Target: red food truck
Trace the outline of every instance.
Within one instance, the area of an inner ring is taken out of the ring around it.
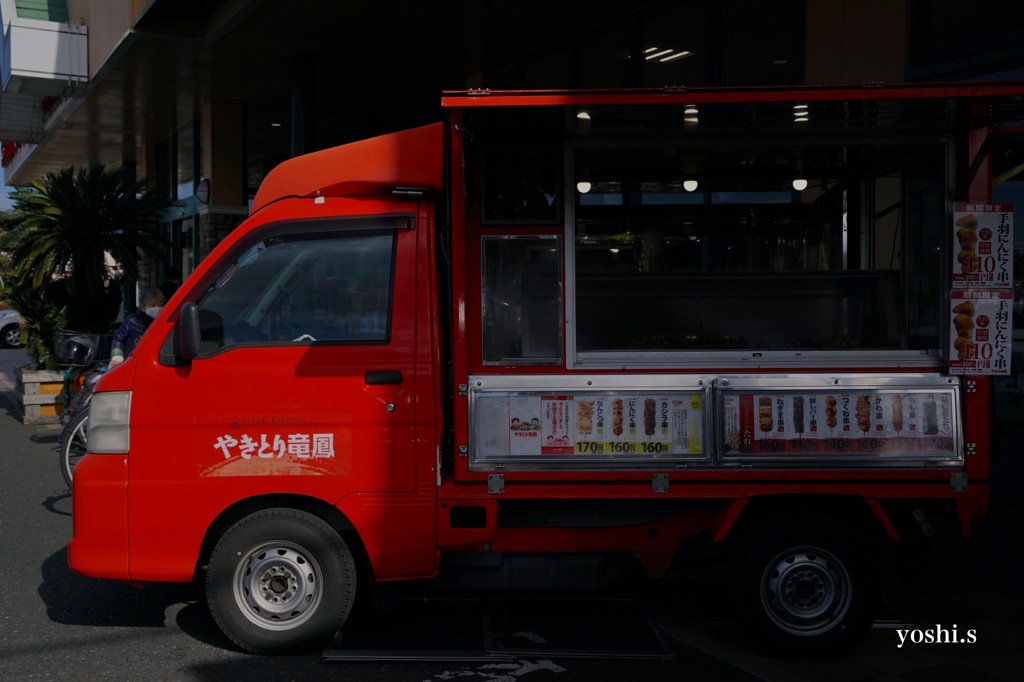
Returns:
[[[241,648],[258,653],[289,652],[320,645],[346,621],[357,593],[390,582],[441,576],[481,589],[594,588],[638,568],[655,577],[707,548],[717,549],[740,624],[776,652],[819,653],[849,646],[873,620],[880,548],[920,536],[929,516],[951,510],[965,535],[988,507],[994,376],[1008,370],[1010,315],[1003,260],[1010,207],[991,203],[990,153],[998,122],[1024,114],[1024,83],[973,83],[956,85],[446,93],[446,121],[289,159],[266,177],[247,220],[205,258],[156,319],[130,358],[102,378],[93,401],[87,453],[75,471],[69,565],[81,575],[139,582],[205,580],[209,605],[222,630]]]

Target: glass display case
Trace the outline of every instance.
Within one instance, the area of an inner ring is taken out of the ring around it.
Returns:
[[[730,273],[581,275],[576,280],[576,337],[578,351],[720,350],[749,349],[780,350],[897,349],[906,348],[899,306],[900,297],[898,273],[890,271],[874,272],[807,272],[734,274]]]
[[[485,364],[547,364],[559,362],[562,357],[561,241],[558,237],[503,236],[483,238],[482,243],[482,316],[483,360]]]

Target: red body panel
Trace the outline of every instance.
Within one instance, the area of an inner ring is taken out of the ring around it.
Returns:
[[[430,201],[331,198],[321,202],[293,199],[275,203],[259,214],[256,224],[331,216],[407,215],[416,228],[397,231],[392,332],[386,345],[238,346],[182,366],[163,366],[156,357],[175,326],[176,310],[153,322],[130,360],[104,380],[104,389],[132,390],[130,455],[90,455],[75,484],[82,507],[71,565],[81,573],[141,581],[191,581],[207,528],[231,506],[265,495],[290,495],[337,507],[362,537],[378,578],[429,576],[436,568],[435,513],[438,403],[437,382],[436,292],[423,264],[433,258]],[[316,438],[317,434],[333,434],[333,456],[302,460],[277,456],[293,434]],[[400,383],[369,384],[366,374],[376,371],[400,373]],[[215,270],[221,252],[231,249],[231,237],[204,263]],[[407,540],[397,545],[390,540],[398,528]],[[241,456],[243,440],[253,444],[247,456]]]
[[[125,580],[129,579],[129,553],[127,487],[128,473],[126,456],[85,457],[76,468],[76,477],[88,480],[89,486],[78,486],[78,494],[72,497],[73,509],[74,536],[68,546],[68,562],[80,574],[92,577],[113,578]]]
[[[441,192],[443,188],[443,166],[439,158],[444,127],[440,122],[430,125],[328,149],[282,163],[270,173],[261,185],[253,202],[252,212],[256,213],[272,202],[285,197],[310,197],[318,193],[324,196],[336,196],[378,192],[383,188],[407,187]]]

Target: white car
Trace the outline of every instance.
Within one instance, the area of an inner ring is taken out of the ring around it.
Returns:
[[[21,318],[18,312],[10,309],[0,310],[0,347],[15,348],[21,346]]]

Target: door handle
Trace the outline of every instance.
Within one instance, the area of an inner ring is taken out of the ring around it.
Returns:
[[[401,372],[392,370],[378,370],[376,371],[368,371],[365,375],[365,383],[368,385],[399,384],[403,381]]]

